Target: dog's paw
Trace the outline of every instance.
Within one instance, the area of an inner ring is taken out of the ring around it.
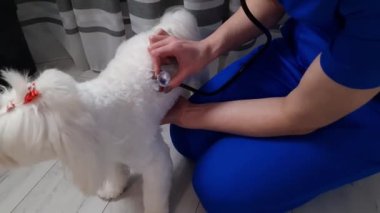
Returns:
[[[108,181],[107,181],[103,184],[102,188],[97,191],[97,194],[101,199],[109,201],[107,200],[109,200],[117,198],[123,193],[125,185],[123,186],[119,185],[117,186],[114,184]]]

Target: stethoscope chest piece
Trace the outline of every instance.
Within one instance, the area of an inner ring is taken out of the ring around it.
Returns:
[[[160,70],[162,71],[158,74],[157,78],[157,82],[159,86],[163,87],[167,87],[169,84],[171,79],[171,75],[169,74],[170,73],[164,70]]]
[[[165,88],[169,85],[171,78],[171,76],[169,72],[165,70],[161,69],[160,73],[154,78],[154,82],[155,81],[153,85],[153,89],[158,92],[160,91],[160,88]]]

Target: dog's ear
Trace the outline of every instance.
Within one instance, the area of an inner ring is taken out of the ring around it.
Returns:
[[[15,102],[16,103],[22,102],[24,97],[27,92],[28,83],[28,79],[27,77],[22,75],[14,70],[1,70],[1,76],[6,83],[12,87],[12,89],[6,88],[5,86],[1,86],[1,90],[2,92],[0,100],[1,107],[5,106],[6,105],[11,101]]]
[[[49,146],[45,144],[46,140],[44,132],[48,129],[44,117],[38,114],[37,105],[37,101],[30,104],[24,104],[24,100],[29,91],[28,87],[29,85],[27,77],[22,75],[15,71],[9,70],[5,71],[1,71],[5,80],[12,88],[4,88],[0,96],[0,165],[6,167],[24,166],[52,158],[53,155]]]

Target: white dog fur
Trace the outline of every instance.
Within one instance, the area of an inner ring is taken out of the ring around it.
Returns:
[[[172,173],[172,164],[168,148],[161,135],[160,121],[173,104],[181,93],[180,89],[176,89],[167,94],[156,92],[153,88],[154,82],[151,78],[152,63],[147,48],[149,44],[148,37],[161,28],[178,37],[196,40],[199,36],[195,18],[183,9],[174,8],[168,11],[154,29],[137,35],[122,43],[118,49],[114,58],[97,78],[83,83],[78,83],[70,76],[56,69],[47,69],[33,82],[40,95],[31,102],[24,105],[23,101],[31,81],[13,71],[4,72],[3,75],[13,88],[4,92],[0,98],[0,166],[24,166],[51,159],[59,159],[70,173],[73,181],[84,194],[97,194],[101,197],[107,199],[115,198],[121,194],[126,185],[129,174],[129,169],[141,174],[143,179],[143,205],[146,213],[169,213],[168,204]],[[6,109],[10,103],[16,104],[14,109]]]

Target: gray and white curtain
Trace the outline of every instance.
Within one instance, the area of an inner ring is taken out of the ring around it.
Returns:
[[[239,1],[233,0],[120,0],[16,0],[20,22],[34,57],[37,62],[42,62],[50,57],[57,60],[64,55],[69,56],[79,69],[99,71],[103,70],[109,61],[114,55],[116,49],[121,42],[137,33],[148,29],[155,25],[164,12],[166,8],[176,5],[182,5],[196,17],[198,22],[202,36],[205,37],[211,33],[227,19],[231,13],[239,7]],[[249,45],[242,49],[248,49]]]

